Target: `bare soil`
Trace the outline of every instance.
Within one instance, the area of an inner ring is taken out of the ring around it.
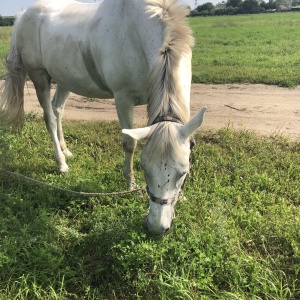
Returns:
[[[242,84],[211,85],[197,84],[193,84],[191,92],[191,117],[195,114],[201,106],[207,106],[208,108],[202,127],[205,130],[213,129],[213,130],[229,126],[235,129],[246,129],[253,130],[262,135],[269,135],[278,134],[287,136],[294,140],[300,137],[300,87],[290,89],[275,86]],[[73,120],[117,120],[117,116],[114,99],[91,99],[73,94],[71,94],[68,100],[65,108],[64,119]],[[25,89],[25,111],[30,112],[42,113],[42,110],[37,100],[33,86],[31,82],[27,82]],[[136,126],[142,126],[146,124],[147,120],[146,106],[140,106],[135,108],[134,120]],[[55,86],[53,86],[53,94],[55,90]]]

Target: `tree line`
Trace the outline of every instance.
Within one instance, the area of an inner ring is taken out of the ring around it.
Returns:
[[[4,17],[0,15],[0,27],[7,26],[13,26],[15,19],[15,17],[13,16],[8,16]]]
[[[196,7],[196,9],[192,10],[190,14],[191,17],[200,16],[225,15],[248,14],[264,13],[267,12],[300,10],[300,0],[269,0],[268,2],[257,0],[227,0],[227,2],[223,1],[215,6],[210,2],[205,3]]]

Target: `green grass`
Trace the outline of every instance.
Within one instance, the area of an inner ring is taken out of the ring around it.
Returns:
[[[196,40],[196,45],[193,52],[193,82],[204,83],[260,83],[284,86],[295,86],[300,84],[300,33],[298,29],[300,25],[299,13],[279,13],[277,14],[266,14],[237,16],[194,18],[189,18]]]
[[[177,216],[170,231],[162,237],[151,236],[143,226],[148,207],[147,196],[133,195],[101,198],[84,198],[57,191],[0,173],[0,299],[210,299],[300,299],[300,196],[299,191],[300,169],[300,144],[281,137],[260,137],[249,131],[235,131],[229,127],[215,132],[203,132],[196,136],[197,145],[192,155],[192,170],[183,195],[189,200],[180,200],[176,207]],[[20,136],[2,131],[0,137],[0,158],[4,167],[61,187],[90,192],[117,191],[125,189],[125,183],[121,172],[123,158],[119,125],[115,122],[67,122],[65,126],[66,140],[75,158],[68,160],[70,171],[67,175],[58,175],[52,144],[41,119],[32,115],[27,117],[26,127]],[[143,175],[139,166],[140,144],[134,162],[138,185],[144,186]]]
[[[7,54],[9,50],[10,41],[12,32],[12,27],[0,27],[0,79],[3,78],[3,77],[6,72],[5,63],[5,59]]]
[[[226,83],[262,83],[290,87],[300,85],[300,33],[299,29],[300,23],[300,16],[298,12],[292,13],[284,13],[235,16],[209,17],[188,18],[196,39],[196,45],[193,51],[193,82],[198,83],[215,83],[219,84]],[[8,50],[9,38],[11,32],[11,28],[0,28],[0,39],[1,43],[0,52],[0,59],[2,63]],[[0,78],[5,73],[3,65],[0,64]]]

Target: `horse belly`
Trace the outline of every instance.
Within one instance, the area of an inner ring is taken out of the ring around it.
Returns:
[[[53,70],[48,70],[51,77],[56,83],[66,90],[70,91],[76,94],[90,98],[113,98],[113,94],[103,90],[97,86],[87,73],[77,69],[73,67],[64,66],[64,70],[59,69]]]
[[[47,70],[52,79],[65,89],[83,96],[97,98],[112,98],[113,94],[112,92],[105,82],[105,78],[102,73],[96,70],[95,65],[96,63],[87,62],[78,44],[72,40],[69,40],[62,37],[56,37],[56,41],[53,43],[53,47],[47,42],[44,47],[43,56],[43,64]]]

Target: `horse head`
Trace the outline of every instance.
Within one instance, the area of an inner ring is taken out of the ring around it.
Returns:
[[[150,200],[150,209],[146,220],[149,231],[157,234],[161,234],[165,232],[170,228],[174,214],[174,207],[180,195],[183,184],[189,171],[190,163],[189,164],[191,135],[201,126],[206,108],[202,107],[199,111],[189,122],[184,125],[176,121],[176,118],[160,118],[160,121],[150,126],[134,129],[123,129],[122,132],[137,140],[139,140],[147,138],[147,142],[143,148],[141,155],[141,164],[147,185],[147,190]]]

